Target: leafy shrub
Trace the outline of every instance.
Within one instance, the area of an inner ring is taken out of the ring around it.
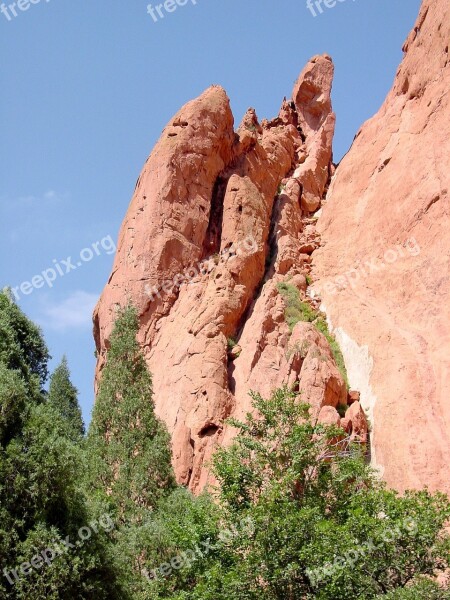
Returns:
[[[440,586],[434,581],[430,579],[420,578],[414,585],[393,591],[393,592],[378,597],[381,599],[388,600],[450,600],[450,590],[447,584],[444,588]]]
[[[248,414],[245,422],[229,421],[238,431],[232,446],[219,449],[213,459],[213,471],[219,483],[213,503],[206,496],[196,500],[185,493],[176,493],[154,517],[155,530],[148,536],[150,567],[165,563],[169,567],[167,576],[148,582],[146,592],[138,599],[207,600],[336,600],[388,598],[392,600],[447,600],[434,583],[420,580],[420,575],[432,575],[447,568],[449,538],[443,529],[450,514],[450,503],[446,496],[426,492],[407,492],[403,495],[387,490],[364,460],[357,445],[352,453],[339,452],[332,444],[341,430],[333,426],[318,424],[311,418],[309,409],[294,392],[284,388],[275,391],[268,400],[253,393],[253,414]],[[196,560],[179,568],[170,568],[171,558],[190,550],[196,551]],[[211,550],[203,552],[205,542]]]
[[[234,338],[230,337],[227,340],[227,346],[228,350],[232,350],[237,344],[236,340]]]
[[[301,321],[308,322],[312,322],[317,318],[317,314],[308,303],[301,301],[298,289],[294,286],[284,282],[277,285],[277,289],[284,299],[286,303],[285,318],[291,332],[297,323]]]
[[[325,319],[306,302],[301,301],[299,291],[296,287],[286,282],[282,282],[277,285],[277,289],[284,299],[286,303],[285,318],[291,332],[292,332],[296,324],[301,321],[313,323],[319,332],[325,336],[329,344],[337,366],[345,382],[348,390],[349,388],[349,383],[344,359],[338,343],[335,338],[329,331]]]

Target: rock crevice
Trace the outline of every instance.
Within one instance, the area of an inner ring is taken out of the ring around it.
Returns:
[[[424,0],[416,25],[403,46],[405,57],[397,72],[394,85],[379,112],[358,131],[351,149],[336,169],[331,159],[335,120],[330,99],[334,68],[329,55],[312,57],[296,81],[291,98],[283,100],[276,119],[259,121],[254,109],[248,109],[236,131],[228,97],[222,88],[214,85],[184,107],[169,121],[140,175],[120,233],[113,270],[94,313],[94,335],[98,354],[96,385],[101,377],[117,307],[132,301],[140,315],[139,339],[152,374],[156,412],[166,423],[172,438],[174,467],[178,481],[197,492],[210,482],[208,462],[217,444],[229,444],[235,432],[225,422],[230,415],[242,419],[251,408],[250,390],[266,395],[284,384],[298,390],[320,422],[340,424],[350,439],[368,443],[367,410],[372,424],[371,445],[373,460],[391,486],[401,489],[425,486],[450,492],[447,461],[450,444],[450,370],[447,362],[450,349],[450,257],[448,239],[450,220],[448,206],[450,139],[450,71],[448,47],[450,36],[450,7],[447,0]],[[361,391],[348,393],[339,341],[351,384]],[[319,307],[323,306],[335,331],[331,336]]]
[[[284,100],[277,118],[260,122],[253,108],[247,111],[235,133],[227,94],[216,85],[185,106],[167,125],[140,176],[121,231],[113,273],[94,312],[95,338],[98,352],[97,383],[101,375],[117,306],[130,301],[139,309],[141,327],[138,335],[152,373],[156,410],[172,434],[173,461],[178,481],[198,492],[209,482],[208,462],[216,445],[229,443],[234,432],[224,423],[229,416],[242,417],[250,407],[250,390],[266,394],[285,383],[301,391],[318,418],[324,418],[321,409],[326,405],[340,422],[336,408],[347,405],[347,391],[326,338],[311,323],[301,322],[290,328],[287,321],[288,308],[277,286],[286,281],[307,304],[306,281],[311,268],[311,254],[319,243],[310,214],[320,206],[332,172],[332,142],[335,120],[331,104],[331,90],[334,68],[329,55],[313,57],[296,81],[291,101]]]

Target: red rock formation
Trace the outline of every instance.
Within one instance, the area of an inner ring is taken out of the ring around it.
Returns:
[[[450,492],[448,464],[450,447],[450,248],[449,244],[450,128],[450,63],[449,59],[450,7],[448,0],[425,0],[414,28],[404,46],[405,56],[396,76],[393,88],[379,112],[361,128],[351,149],[338,168],[330,188],[319,224],[323,247],[313,254],[315,290],[320,294],[345,356],[351,384],[361,391],[361,404],[369,410],[373,428],[372,453],[387,482],[400,490],[428,486]]]
[[[360,403],[356,400],[345,413],[345,417],[341,421],[340,425],[350,434],[350,439],[364,444],[367,442],[368,428],[368,424],[366,416]]]
[[[139,339],[153,375],[156,409],[172,434],[174,466],[178,480],[197,492],[209,482],[208,462],[217,444],[229,444],[235,432],[224,423],[230,415],[241,419],[251,407],[250,389],[266,396],[284,383],[299,389],[319,421],[342,426],[344,446],[350,438],[365,444],[369,428],[364,410],[370,412],[372,455],[390,485],[402,489],[425,485],[450,491],[446,463],[450,446],[449,359],[450,344],[449,313],[450,279],[448,187],[450,154],[448,41],[450,37],[450,9],[446,0],[425,0],[417,23],[404,48],[406,53],[392,90],[379,113],[361,128],[351,149],[335,172],[331,159],[335,119],[331,104],[333,65],[328,55],[314,57],[301,73],[290,100],[284,100],[277,118],[260,122],[254,110],[249,108],[236,132],[226,93],[215,86],[187,105],[170,121],[144,167],[123,225],[113,271],[94,313],[95,338],[98,352],[97,383],[104,363],[116,307],[131,301],[138,307],[141,324]],[[286,324],[292,299],[316,309],[322,304],[342,346],[353,392],[349,394],[326,337],[311,323]],[[323,205],[321,216],[311,214]]]
[[[216,444],[232,439],[232,431],[223,427],[228,416],[243,416],[250,406],[248,392],[252,390],[267,394],[285,382],[297,386],[317,413],[324,404],[333,407],[346,403],[347,391],[325,337],[311,324],[299,323],[291,333],[285,319],[285,303],[275,284],[288,279],[305,297],[306,276],[317,239],[313,231],[304,231],[304,209],[313,210],[319,206],[329,179],[334,121],[330,98],[333,70],[331,58],[318,56],[311,60],[296,83],[292,102],[284,101],[278,118],[260,123],[253,109],[248,110],[235,134],[227,96],[221,88],[212,87],[196,100],[187,104],[164,130],[141,175],[120,234],[117,254],[112,274],[94,313],[95,336],[99,353],[98,377],[103,366],[116,307],[130,300],[139,308],[141,326],[139,337],[153,376],[157,414],[164,419],[172,435],[174,465],[178,481],[198,491],[209,480],[206,465]],[[239,337],[239,347],[229,352],[227,340]]]
[[[104,351],[114,317],[114,308],[130,298],[142,314],[146,328],[152,338],[156,321],[169,311],[177,295],[170,287],[164,294],[155,295],[151,313],[146,314],[149,303],[149,295],[166,282],[172,282],[174,277],[201,257],[210,214],[211,199],[218,175],[231,160],[234,140],[233,118],[225,91],[219,87],[212,87],[194,101],[188,103],[172,120],[166,127],[137,181],[135,192],[120,232],[117,252],[112,272],[105,290],[106,298],[98,304],[95,314],[96,325],[95,330],[97,346]]]
[[[294,86],[293,99],[298,115],[298,121],[303,133],[306,137],[306,145],[307,151],[304,162],[300,164],[295,173],[296,177],[302,181],[302,208],[306,211],[314,212],[318,208],[326,186],[329,180],[332,154],[332,143],[335,125],[335,116],[332,112],[331,101],[331,87],[329,83],[333,78],[334,69],[331,59],[327,54],[322,57],[317,57],[308,63]]]

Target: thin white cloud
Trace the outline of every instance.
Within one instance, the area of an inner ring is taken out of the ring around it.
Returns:
[[[38,209],[44,207],[50,207],[56,205],[65,203],[69,199],[70,195],[66,192],[60,193],[52,189],[49,189],[41,194],[31,194],[24,196],[20,196],[13,198],[5,196],[0,196],[0,205],[9,210],[14,210],[14,208],[23,207],[35,207]]]
[[[48,201],[58,201],[61,199],[58,195],[54,190],[50,190],[44,193],[44,199]]]
[[[61,302],[52,304],[47,301],[41,310],[41,317],[37,319],[41,326],[60,332],[65,332],[68,330],[89,328],[92,324],[92,313],[99,296],[99,294],[94,294],[79,290],[73,292]]]
[[[70,194],[66,192],[60,193],[52,189],[51,188],[39,195],[30,194],[13,198],[5,196],[0,196],[0,214],[2,214],[3,222],[10,224],[7,233],[10,242],[15,243],[20,242],[24,237],[32,232],[38,231],[42,232],[48,225],[48,216],[52,211],[64,206],[70,198]]]
[[[38,207],[51,207],[56,205],[63,204],[69,198],[69,194],[67,192],[63,193],[59,193],[54,190],[50,189],[40,195],[36,196],[32,195],[25,197],[20,197],[16,200],[18,204],[32,204]]]

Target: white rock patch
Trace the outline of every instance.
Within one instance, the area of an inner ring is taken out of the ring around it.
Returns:
[[[381,477],[384,472],[384,467],[377,463],[375,449],[373,441],[376,424],[374,416],[374,408],[377,401],[377,398],[370,384],[370,378],[373,367],[373,359],[370,355],[368,346],[360,346],[340,327],[334,328],[330,319],[327,315],[327,321],[330,332],[332,332],[338,342],[343,355],[348,376],[350,387],[360,392],[360,402],[369,419],[371,427],[370,439],[371,441],[371,464],[378,472]],[[326,307],[322,304],[319,310],[327,314]]]

